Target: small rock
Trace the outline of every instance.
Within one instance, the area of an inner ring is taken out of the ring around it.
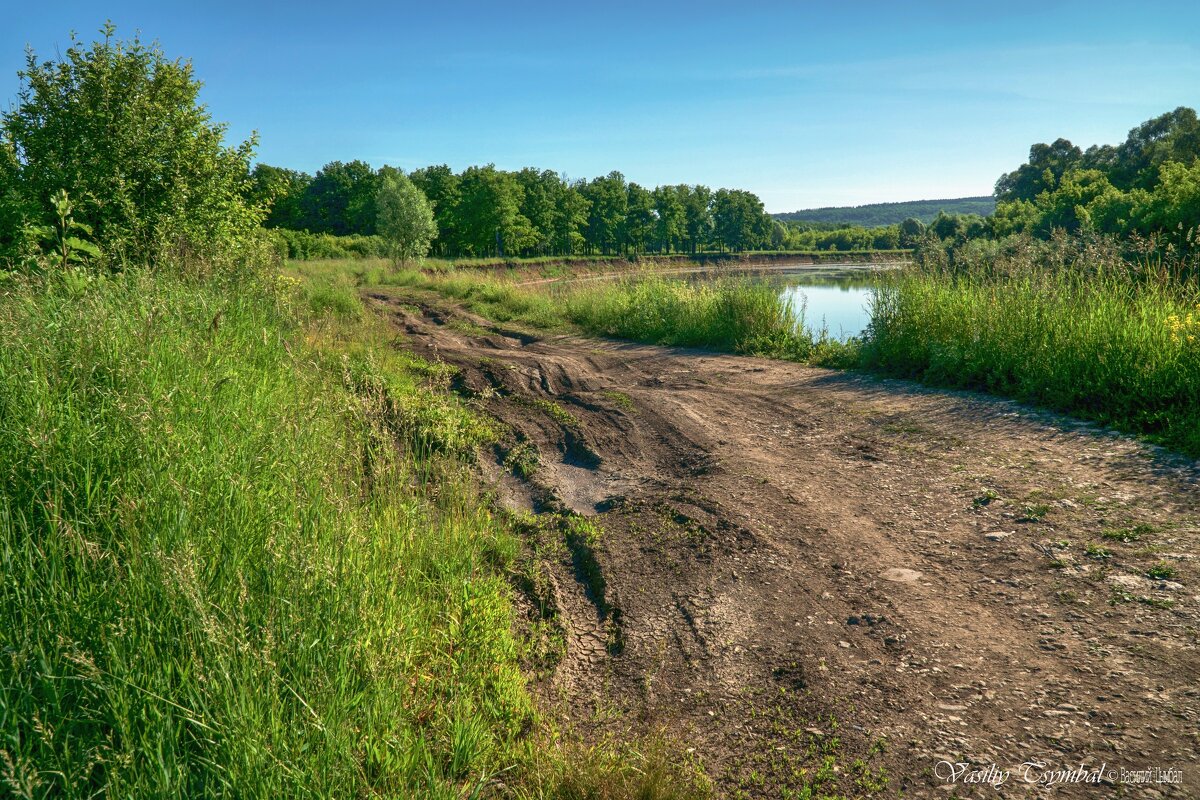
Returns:
[[[1142,590],[1148,588],[1150,582],[1145,578],[1140,576],[1128,574],[1113,574],[1108,577],[1108,582],[1114,585],[1127,590]]]
[[[912,569],[896,567],[885,570],[880,576],[888,581],[906,583],[914,582],[922,577],[922,573]]]
[[[985,534],[985,539],[992,541],[1001,541],[1013,535],[1013,532],[999,531],[993,531]]]

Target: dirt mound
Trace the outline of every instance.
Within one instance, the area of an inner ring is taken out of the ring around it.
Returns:
[[[547,655],[547,687],[577,723],[602,728],[613,720],[669,727],[728,796],[784,797],[805,787],[851,796],[1074,797],[1200,796],[1198,652],[1200,504],[1196,466],[1133,441],[1003,401],[758,359],[563,337],[535,340],[447,306],[377,294],[415,351],[458,367],[457,388],[510,430],[487,467],[505,506],[522,512],[539,565],[528,587],[542,618],[562,633],[566,652]],[[1103,765],[1105,783],[1026,784],[1025,774]],[[1123,783],[1120,770],[1183,768],[1185,785]],[[993,766],[1012,772],[1001,788],[963,782]],[[942,762],[965,767],[952,787]]]

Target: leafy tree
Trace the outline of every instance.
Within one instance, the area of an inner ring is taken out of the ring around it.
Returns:
[[[1037,225],[1039,214],[1037,207],[1032,201],[1024,200],[997,203],[996,211],[992,217],[993,232],[998,237],[1002,237],[1031,230]],[[917,246],[922,241],[918,238],[911,246]]]
[[[497,170],[493,164],[482,167],[470,167],[462,174],[460,182],[460,198],[455,224],[458,230],[463,250],[470,255],[515,255],[535,244],[536,235],[530,222],[520,211],[524,190],[512,173]]]
[[[376,226],[378,233],[387,243],[390,256],[397,262],[423,259],[437,235],[437,228],[432,208],[426,197],[408,177],[397,171],[381,174],[374,203],[377,215]]]
[[[899,226],[894,225],[873,229],[874,236],[869,248],[881,250],[896,249],[900,247],[900,233]]]
[[[1029,161],[1011,173],[1003,174],[996,183],[995,193],[998,200],[1004,202],[1016,200],[1032,200],[1044,191],[1053,191],[1067,170],[1079,165],[1083,159],[1083,152],[1064,137],[1049,145],[1043,143],[1035,144],[1030,148]]]
[[[443,254],[458,250],[461,246],[456,226],[456,218],[460,196],[460,178],[445,164],[422,168],[411,173],[410,178],[425,195],[433,207],[439,233],[434,246],[437,252]]]
[[[556,204],[557,214],[554,219],[554,229],[553,240],[555,251],[565,254],[581,252],[587,243],[583,232],[587,226],[591,204],[584,195],[581,182],[568,184],[564,181]]]
[[[668,252],[682,245],[687,233],[685,211],[679,187],[665,185],[655,188],[653,195],[656,218],[655,227],[655,235],[661,251]]]
[[[1037,233],[1048,235],[1055,229],[1062,229],[1073,233],[1085,228],[1094,228],[1090,207],[1102,196],[1120,192],[1112,186],[1105,174],[1098,170],[1086,170],[1076,169],[1065,174],[1056,191],[1040,194],[1035,204],[1040,216],[1036,228]]]
[[[303,228],[305,224],[303,202],[304,195],[313,178],[305,173],[260,163],[252,171],[248,197],[252,204],[269,210],[264,223],[266,227],[298,230]]]
[[[184,255],[223,260],[252,238],[264,211],[247,198],[249,165],[254,139],[232,148],[223,144],[225,125],[213,124],[206,108],[196,102],[200,86],[188,62],[168,59],[157,46],[147,46],[137,38],[119,42],[111,22],[101,30],[103,38],[89,46],[75,38],[60,61],[41,61],[29,50],[16,104],[0,117],[0,217],[8,224],[51,226],[56,215],[50,197],[65,189],[73,199],[73,218],[91,228],[111,266],[142,262],[156,263]],[[10,249],[18,244],[10,233],[1,244]]]
[[[549,170],[538,170],[534,168],[525,168],[515,174],[516,179],[522,185],[523,196],[520,208],[521,213],[530,221],[533,238],[532,248],[537,254],[545,255],[553,245],[555,222],[558,211],[556,204],[562,189],[562,184],[557,174]]]
[[[636,253],[645,252],[653,234],[656,221],[654,213],[654,202],[652,193],[636,183],[630,182],[627,187],[627,209],[625,223],[623,227],[623,240]]]
[[[718,240],[726,247],[735,251],[752,249],[765,240],[769,233],[770,218],[766,215],[761,201],[755,194],[742,190],[720,189],[712,198],[712,215],[714,231]]]
[[[694,186],[680,185],[679,190],[684,209],[686,234],[690,247],[690,252],[695,253],[708,241],[713,229],[713,220],[710,205],[712,198],[712,191],[707,187],[699,185]]]
[[[606,176],[596,178],[582,188],[584,195],[590,203],[586,237],[589,244],[604,253],[617,253],[623,242],[622,238],[628,207],[628,195],[626,181],[620,172],[615,171]]]
[[[924,234],[926,226],[921,220],[911,217],[901,222],[899,228],[899,244],[905,247],[914,247]]]
[[[1190,165],[1200,158],[1200,124],[1195,109],[1180,107],[1174,110],[1147,121],[1131,130],[1125,142],[1116,148],[1115,163],[1111,171],[1113,182],[1123,188],[1152,188],[1160,177],[1159,170],[1164,163],[1175,162]]]
[[[1157,229],[1185,235],[1194,234],[1200,227],[1200,161],[1194,161],[1190,164],[1176,161],[1164,163],[1161,167],[1158,186],[1148,195],[1144,194],[1132,203],[1135,207],[1140,206],[1142,227],[1148,229]]]
[[[347,163],[333,161],[322,167],[307,187],[302,201],[304,228],[314,232],[338,235],[359,234],[369,235],[374,233],[376,217],[374,203],[377,186],[377,176],[368,163],[357,160]]]

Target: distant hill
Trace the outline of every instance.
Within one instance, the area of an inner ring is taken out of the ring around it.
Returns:
[[[772,215],[779,220],[832,224],[860,225],[866,227],[882,226],[899,223],[912,216],[926,223],[931,222],[941,210],[950,213],[971,213],[987,216],[995,211],[995,199],[990,196],[951,199],[942,199],[872,204],[849,207],[831,207],[803,210]]]

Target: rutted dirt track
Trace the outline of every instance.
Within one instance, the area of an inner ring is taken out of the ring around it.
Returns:
[[[509,508],[588,517],[601,532],[595,540],[575,542],[544,566],[566,648],[547,682],[547,690],[580,725],[664,726],[697,757],[724,796],[779,797],[810,783],[846,794],[921,797],[1200,797],[1200,497],[1197,466],[1130,440],[1000,400],[766,360],[566,337],[536,338],[508,331],[447,305],[377,294],[375,298],[404,334],[404,346],[458,368],[457,389],[504,423],[510,432],[485,470]],[[1108,765],[1107,783],[1039,787],[1020,780],[1023,762],[1041,762],[1046,770]],[[1000,788],[943,781],[941,760],[1017,771]],[[1184,785],[1120,783],[1120,770],[1182,768]],[[537,469],[513,465],[535,448]]]

